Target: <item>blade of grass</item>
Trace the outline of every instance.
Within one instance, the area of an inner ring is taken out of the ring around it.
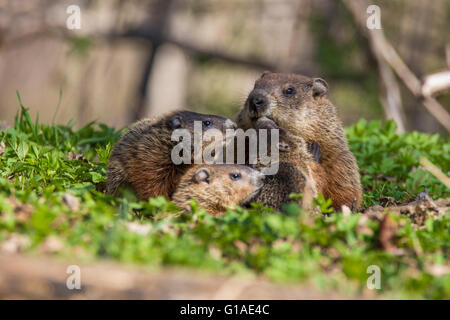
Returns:
[[[60,87],[58,102],[57,107],[53,116],[52,121],[52,125],[54,125],[55,119],[60,107],[62,99],[62,90]]]

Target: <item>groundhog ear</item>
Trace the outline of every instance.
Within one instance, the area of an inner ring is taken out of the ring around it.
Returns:
[[[194,176],[194,179],[196,183],[204,182],[209,183],[210,172],[209,171],[207,168],[201,168],[197,170]]]
[[[182,120],[180,116],[175,116],[170,119],[169,118],[168,124],[172,130],[177,129],[181,127],[182,125]]]
[[[267,75],[272,73],[273,72],[267,70],[265,71],[264,71],[260,77],[261,78],[265,77]]]
[[[312,94],[314,98],[320,97],[325,95],[328,91],[328,85],[326,81],[320,78],[314,78],[313,81]]]

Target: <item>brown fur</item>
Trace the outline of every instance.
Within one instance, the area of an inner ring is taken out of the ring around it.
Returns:
[[[191,199],[195,199],[200,206],[214,216],[220,216],[225,212],[227,207],[233,208],[237,205],[242,205],[251,200],[263,184],[264,175],[257,171],[247,166],[239,165],[218,164],[216,165],[197,165],[192,167],[183,175],[173,196],[173,202],[183,209],[189,212]],[[231,176],[235,173],[239,174],[240,178],[234,181]],[[203,174],[202,178],[197,178],[199,172]],[[209,172],[205,176],[204,172]]]
[[[328,87],[322,79],[315,79],[295,74],[282,74],[270,73],[264,75],[256,81],[252,94],[258,93],[267,99],[267,106],[255,111],[251,107],[248,99],[237,120],[238,126],[245,129],[254,127],[256,119],[265,116],[275,121],[279,127],[295,135],[301,137],[308,143],[317,142],[320,146],[322,156],[319,163],[310,166],[319,191],[327,198],[332,198],[334,209],[340,209],[342,205],[357,209],[361,204],[362,192],[358,167],[354,156],[349,149],[344,133],[342,124],[337,115],[336,107],[325,97]],[[294,88],[295,92],[291,95],[286,94],[287,88]]]
[[[303,193],[303,198],[300,204],[305,210],[311,210],[313,205],[312,201],[317,194],[316,183],[313,178],[311,170],[311,165],[314,161],[307,149],[305,141],[301,137],[297,137],[282,130],[279,130],[280,135],[279,146],[281,146],[279,153],[279,171],[274,175],[267,175],[264,182],[264,185],[253,201],[262,203],[267,206],[279,210],[282,204],[294,201],[288,197],[292,193]],[[279,129],[275,123],[268,118],[262,117],[255,122],[256,129]]]
[[[193,136],[194,121],[203,121],[208,120],[212,124],[208,127],[203,127],[203,131],[213,128],[218,129],[225,133],[225,129],[231,129],[235,127],[234,123],[230,120],[219,116],[207,115],[186,111],[178,111],[164,116],[157,120],[144,119],[134,124],[115,145],[108,164],[107,175],[107,190],[109,194],[117,195],[120,187],[131,187],[135,192],[138,198],[145,201],[150,197],[163,196],[170,199],[181,177],[192,165],[188,164],[175,165],[172,161],[171,156],[172,148],[180,142],[171,140],[171,136],[174,129],[173,124],[174,118],[182,129],[187,129]],[[203,142],[203,149],[207,147],[208,143]]]

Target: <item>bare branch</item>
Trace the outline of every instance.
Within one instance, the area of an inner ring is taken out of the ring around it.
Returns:
[[[424,79],[422,87],[422,95],[427,96],[432,96],[450,90],[450,71],[445,71],[427,75]]]
[[[168,35],[159,35],[150,28],[134,28],[136,29],[131,29],[123,33],[113,33],[105,35],[98,35],[98,37],[113,40],[119,40],[127,38],[143,39],[151,42],[168,43],[175,45],[187,52],[201,57],[206,57],[218,59],[227,62],[235,64],[239,64],[254,68],[275,71],[279,69],[275,65],[269,62],[254,58],[250,59],[227,54],[219,51],[201,48],[184,41],[178,40]]]
[[[351,1],[344,1],[345,3],[352,13],[361,33],[368,38],[371,51],[377,63],[380,77],[380,83],[382,90],[381,99],[386,118],[394,120],[397,125],[397,132],[402,134],[405,130],[405,118],[401,99],[401,95],[397,80],[389,65],[385,61],[380,43],[384,38],[383,33],[374,33],[370,32],[365,23],[364,16],[359,14],[359,12],[364,13],[366,12],[364,6],[360,6]]]
[[[418,98],[422,99],[422,101],[427,110],[431,113],[440,124],[450,132],[450,115],[433,97],[422,95],[422,85],[420,81],[403,61],[392,46],[385,37],[383,31],[380,29],[369,30],[365,24],[365,10],[367,3],[361,1],[349,0],[342,0],[348,9],[349,9],[361,31],[369,38],[373,46],[372,48],[377,51],[390,66],[404,83],[409,90]]]

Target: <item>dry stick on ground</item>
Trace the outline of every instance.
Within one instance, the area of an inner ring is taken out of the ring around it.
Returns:
[[[377,51],[396,73],[406,86],[416,97],[421,99],[426,108],[435,118],[440,124],[450,132],[450,115],[437,101],[437,100],[430,96],[424,96],[422,92],[422,86],[421,82],[412,72],[403,61],[392,46],[386,39],[382,30],[380,29],[375,29],[369,30],[366,26],[366,13],[367,3],[361,1],[349,0],[343,0],[343,2],[352,14],[360,30],[366,34],[371,40],[374,47],[372,49]]]

